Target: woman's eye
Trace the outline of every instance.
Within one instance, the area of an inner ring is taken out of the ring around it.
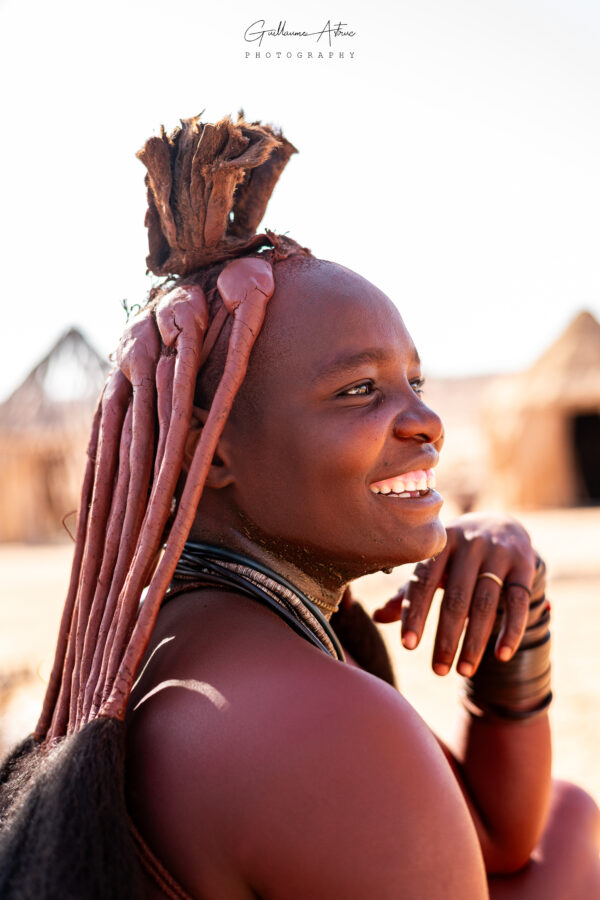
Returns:
[[[373,384],[370,382],[365,382],[354,386],[342,392],[342,396],[367,396],[373,392],[374,388]]]
[[[414,392],[420,396],[423,392],[425,383],[425,379],[421,378],[413,379],[410,384]]]

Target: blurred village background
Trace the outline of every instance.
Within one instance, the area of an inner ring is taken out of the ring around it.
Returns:
[[[552,709],[556,774],[580,783],[600,799],[597,751],[600,735],[600,695],[597,671],[597,605],[600,599],[600,323],[588,312],[582,311],[529,369],[518,374],[461,378],[432,378],[426,382],[426,401],[442,415],[448,436],[439,467],[439,488],[445,499],[445,521],[457,513],[484,508],[509,511],[521,517],[549,566],[549,595],[553,604],[555,702]],[[55,636],[68,580],[72,543],[66,532],[73,531],[91,413],[109,364],[75,327],[63,334],[0,408],[0,753],[29,732],[35,722],[53,654]],[[396,626],[383,627],[403,692],[441,736],[450,741],[457,710],[460,678],[454,673],[441,680],[430,671],[430,660],[436,617],[432,611],[424,644],[413,655],[401,650]],[[361,580],[355,591],[370,610],[381,604],[409,574],[397,569],[391,576],[380,574]]]

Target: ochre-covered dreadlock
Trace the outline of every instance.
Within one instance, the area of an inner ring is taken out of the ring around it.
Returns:
[[[50,680],[34,739],[16,750],[3,769],[5,825],[0,842],[0,894],[4,897],[73,896],[108,897],[112,888],[97,874],[93,889],[78,869],[76,876],[61,862],[59,888],[46,869],[44,892],[27,872],[27,859],[41,854],[51,863],[54,853],[63,853],[59,821],[74,834],[68,803],[106,806],[108,793],[124,809],[124,717],[135,674],[147,646],[163,598],[193,522],[209,468],[236,395],[245,376],[250,355],[274,289],[273,264],[292,255],[310,253],[290,239],[256,231],[277,180],[295,148],[272,127],[246,122],[241,114],[235,123],[228,117],[214,125],[201,123],[199,117],[184,120],[174,132],[151,138],[137,155],[147,168],[149,254],[146,265],[154,274],[171,276],[172,290],[159,292],[129,324],[116,353],[116,368],[109,374],[94,417],[79,511],[73,566]],[[232,320],[225,366],[176,508],[171,517],[191,423],[198,374],[228,317]],[[80,834],[75,852],[87,855],[90,869],[103,867],[120,830],[113,822],[103,840],[108,846],[97,848],[97,827],[88,841]],[[135,871],[130,885],[118,896],[136,896]],[[98,810],[84,808],[78,819],[92,819]],[[34,760],[24,775],[24,759]],[[28,790],[14,788],[28,782]]]
[[[165,549],[151,580],[183,462],[185,442],[191,423],[194,394],[209,322],[209,305],[200,283],[188,282],[158,297],[140,312],[126,329],[116,355],[117,368],[108,376],[94,424],[80,508],[73,572],[55,660],[42,715],[35,732],[35,739],[51,741],[78,730],[98,714],[123,719],[135,672],[147,645],[158,610],[193,521],[208,469],[236,394],[244,378],[252,348],[274,288],[271,259],[303,251],[293,242],[268,233],[255,234],[278,176],[295,148],[272,128],[226,118],[215,125],[203,124],[196,117],[186,120],[170,135],[150,138],[138,155],[147,168],[149,246],[148,267],[157,274],[186,276],[199,269],[237,257],[222,268],[216,284],[223,305],[210,340],[227,314],[233,317],[227,361],[183,491]],[[150,581],[148,594],[136,621],[141,592]],[[245,255],[266,244],[275,249],[257,256]],[[158,416],[158,444],[154,446],[155,422]]]

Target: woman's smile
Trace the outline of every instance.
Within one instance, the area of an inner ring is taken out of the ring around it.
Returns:
[[[369,486],[372,493],[406,498],[412,495],[424,495],[435,488],[436,484],[435,471],[431,468],[417,469],[375,482]]]

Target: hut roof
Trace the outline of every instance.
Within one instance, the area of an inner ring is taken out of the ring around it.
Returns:
[[[495,404],[517,407],[523,410],[544,407],[570,409],[600,407],[600,324],[589,311],[581,311],[571,322],[559,337],[528,370],[517,375],[501,377],[492,386],[489,397]]]
[[[76,328],[70,328],[56,342],[46,355],[0,407],[0,430],[7,432],[57,430],[71,430],[87,422],[109,368],[108,364]]]
[[[591,370],[595,370],[596,376],[600,370],[600,324],[590,312],[582,311],[573,319],[562,334],[539,358],[530,371],[536,374],[543,374],[554,373],[571,378],[575,375],[585,374]]]

